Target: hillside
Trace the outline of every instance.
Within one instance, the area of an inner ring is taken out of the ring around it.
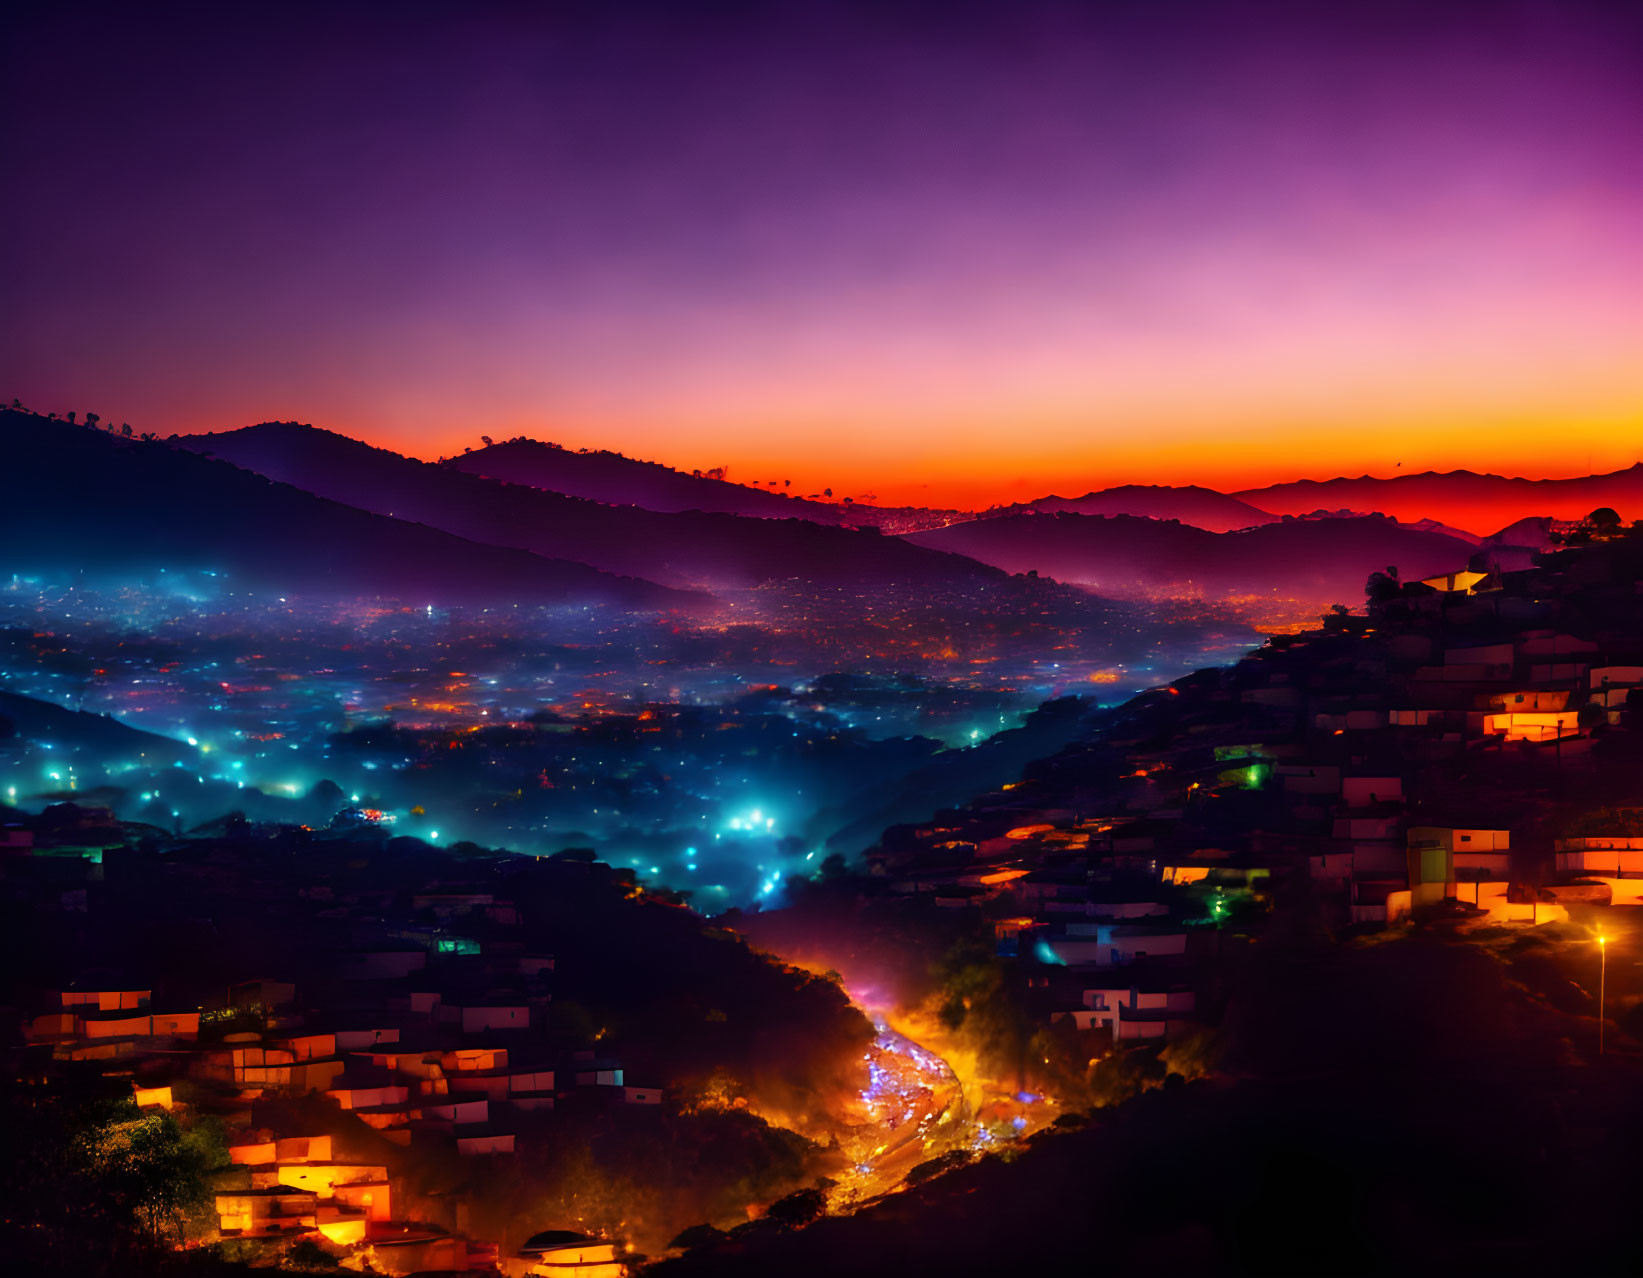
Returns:
[[[898,582],[922,585],[997,580],[1001,574],[981,564],[872,532],[825,526],[800,519],[771,519],[705,512],[656,512],[632,506],[615,506],[471,474],[455,466],[425,463],[327,431],[292,423],[272,423],[179,440],[180,447],[210,454],[272,478],[362,508],[413,520],[479,541],[587,563],[604,570],[682,586],[743,587],[792,578],[828,585]]]
[[[839,507],[698,474],[688,474],[654,462],[641,461],[608,451],[579,452],[532,440],[519,440],[496,444],[452,458],[448,464],[467,473],[614,505],[631,505],[658,512],[717,512],[766,519],[800,518],[823,524],[844,524]]]
[[[119,760],[144,761],[152,767],[197,758],[197,751],[178,740],[125,725],[108,716],[73,710],[53,703],[0,689],[0,745],[5,744],[4,724],[9,722],[17,737],[27,741],[42,742],[71,755],[83,749],[100,761]]]
[[[1529,480],[1461,470],[1447,473],[1428,472],[1386,479],[1369,477],[1305,480],[1237,492],[1232,496],[1277,514],[1298,514],[1322,508],[1376,511],[1408,522],[1429,518],[1477,532],[1500,528],[1529,516],[1579,520],[1598,507],[1611,506],[1627,521],[1643,517],[1643,466],[1641,462],[1627,469],[1609,474],[1554,480]]]
[[[0,571],[28,573],[92,570],[100,574],[187,570],[226,573],[231,584],[320,594],[430,602],[602,602],[637,608],[678,607],[696,600],[647,582],[615,577],[580,565],[470,541],[433,528],[360,510],[163,443],[123,438],[17,411],[0,411],[0,456],[4,462],[4,500],[0,500]]]
[[[1125,515],[1175,521],[1212,532],[1226,532],[1273,522],[1276,517],[1244,501],[1202,486],[1129,485],[1089,492],[1080,497],[1066,498],[1052,495],[989,512],[982,518],[1006,517],[1013,514],[1062,512],[1094,516]]]
[[[1237,532],[1214,533],[1183,524],[1124,516],[1104,517],[1062,513],[983,520],[911,536],[910,541],[967,554],[1011,572],[1035,571],[1062,581],[1090,584],[1112,595],[1188,589],[1212,597],[1274,592],[1309,599],[1357,603],[1369,572],[1396,564],[1406,578],[1462,569],[1476,547],[1454,537],[1408,528],[1379,516],[1281,521]]]

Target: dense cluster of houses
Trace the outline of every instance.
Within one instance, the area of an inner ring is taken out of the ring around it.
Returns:
[[[489,885],[424,878],[412,889],[373,879],[363,866],[382,849],[339,841],[296,847],[261,841],[195,841],[154,853],[89,838],[60,812],[36,831],[20,824],[4,831],[3,885],[11,902],[28,901],[43,925],[57,914],[72,954],[99,903],[123,896],[141,927],[145,893],[200,902],[182,910],[222,939],[211,964],[152,956],[159,980],[90,968],[58,988],[36,987],[33,1007],[19,1007],[25,1067],[39,1073],[90,1066],[129,1089],[136,1106],[169,1110],[187,1122],[211,1114],[227,1128],[229,1168],[213,1177],[218,1236],[224,1240],[322,1241],[353,1265],[387,1273],[500,1268],[513,1273],[618,1273],[618,1245],[565,1232],[532,1253],[498,1257],[496,1246],[467,1239],[460,1204],[439,1205],[400,1184],[398,1166],[513,1157],[517,1138],[557,1105],[659,1106],[659,1088],[629,1086],[619,1060],[565,1047],[546,1027],[556,959],[527,943],[516,906]],[[105,830],[104,814],[85,809],[79,824]]]
[[[1108,1042],[1174,1038],[1214,1004],[1223,931],[1282,892],[1309,900],[1337,927],[1394,925],[1421,910],[1449,911],[1461,926],[1533,926],[1568,918],[1570,909],[1643,904],[1643,701],[1643,610],[1636,538],[1552,554],[1530,569],[1473,571],[1406,585],[1389,576],[1364,615],[1332,614],[1320,629],[1277,637],[1233,666],[1200,671],[1109,713],[1100,736],[1033,767],[1021,782],[926,824],[893,830],[869,858],[890,893],[985,912],[1004,952],[1020,955],[1046,1019],[1093,1033],[1092,1056]]]

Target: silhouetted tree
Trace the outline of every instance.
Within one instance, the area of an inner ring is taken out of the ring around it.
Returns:
[[[1621,715],[1621,725],[1627,732],[1643,736],[1643,689],[1632,689],[1627,693]]]
[[[487,435],[481,435],[480,437],[483,445],[488,448],[492,446],[493,444],[492,438]]]
[[[121,432],[122,436],[129,438],[133,433],[132,428],[129,423],[122,424]]]
[[[1366,597],[1373,602],[1383,602],[1399,597],[1400,587],[1394,569],[1391,573],[1372,572],[1366,582],[1365,591]]]
[[[95,427],[100,420],[100,415],[89,411],[85,416],[85,423],[89,426]]]
[[[710,1224],[705,1223],[684,1229],[669,1244],[669,1249],[686,1251],[698,1248],[708,1248],[716,1246],[724,1241],[727,1236],[726,1232]]]
[[[1596,531],[1606,534],[1611,534],[1618,531],[1622,523],[1621,517],[1616,510],[1610,507],[1603,507],[1593,510],[1586,518],[1586,522],[1593,526]]]
[[[766,1213],[769,1219],[788,1228],[798,1228],[813,1222],[823,1214],[826,1204],[825,1196],[820,1189],[810,1188],[793,1193],[772,1204]]]

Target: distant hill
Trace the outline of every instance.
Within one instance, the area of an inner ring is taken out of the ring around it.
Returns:
[[[1475,533],[1448,525],[1434,519],[1422,519],[1410,522],[1403,522],[1403,526],[1414,530],[1439,533],[1475,545],[1483,545],[1487,539]],[[1344,512],[1349,517],[1362,517],[1357,512]],[[1330,517],[1341,517],[1340,513]]]
[[[827,586],[896,582],[928,585],[994,581],[1003,577],[995,568],[872,531],[831,527],[799,519],[766,519],[721,513],[663,512],[600,503],[468,473],[457,465],[425,463],[330,432],[294,423],[270,423],[238,430],[179,439],[179,446],[208,453],[265,475],[351,505],[411,519],[478,541],[589,563],[602,569],[682,586],[743,587],[792,578]]]
[[[767,519],[801,518],[821,524],[845,524],[839,507],[703,475],[685,473],[654,462],[641,461],[608,451],[575,451],[532,440],[515,440],[490,446],[449,459],[449,465],[472,474],[614,505],[631,505],[658,512],[704,511]]]
[[[1548,517],[1531,517],[1518,520],[1483,540],[1484,545],[1504,545],[1543,548],[1551,546],[1552,520]]]
[[[1089,584],[1115,596],[1189,587],[1211,597],[1277,593],[1304,599],[1359,603],[1368,573],[1395,564],[1405,578],[1463,569],[1476,548],[1469,542],[1444,534],[1408,528],[1381,516],[1280,521],[1237,532],[1215,533],[1184,524],[1127,516],[1102,517],[1062,513],[982,520],[909,536],[908,540],[969,555],[1014,573],[1033,570],[1061,581]]]
[[[675,607],[700,601],[648,582],[614,577],[582,565],[472,542],[436,529],[356,509],[168,444],[130,439],[17,411],[0,411],[0,572],[150,573],[160,569],[225,571],[238,586],[419,602],[605,602],[636,608]]]
[[[1048,496],[986,513],[984,519],[1031,512],[1050,513],[1063,512],[1097,516],[1126,515],[1176,521],[1209,531],[1224,532],[1271,523],[1277,517],[1248,503],[1209,488],[1190,486],[1125,485],[1092,492],[1076,498]]]
[[[123,760],[142,761],[156,767],[197,758],[197,750],[175,739],[127,726],[108,716],[69,709],[53,703],[0,689],[0,720],[9,721],[18,737],[29,741],[49,743],[56,749],[72,753],[83,748],[105,762]]]
[[[1429,518],[1477,532],[1500,528],[1529,516],[1579,520],[1598,507],[1611,506],[1627,521],[1643,518],[1643,465],[1642,461],[1628,469],[1608,474],[1557,480],[1527,480],[1461,470],[1447,473],[1428,472],[1385,479],[1368,477],[1306,480],[1237,492],[1233,496],[1276,514],[1297,514],[1321,508],[1380,512],[1408,522]]]
[[[829,526],[876,527],[885,532],[896,533],[936,527],[975,516],[969,511],[915,507],[883,507],[854,502],[834,503],[733,482],[698,472],[686,473],[657,463],[641,461],[608,451],[571,451],[556,445],[521,439],[493,445],[449,459],[449,464],[470,473],[614,505],[630,505],[665,513],[698,511],[767,519],[800,519]]]

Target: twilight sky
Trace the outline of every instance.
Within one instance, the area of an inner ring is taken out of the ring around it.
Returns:
[[[39,409],[92,411],[166,434],[295,417],[430,458],[490,436],[524,434],[696,467],[897,501],[972,504],[1132,482],[1199,482],[1230,488],[1291,477],[1456,467],[1553,476],[1629,465],[1643,454],[1643,27],[1635,6],[1545,2],[1264,4],[1145,0],[1132,4],[610,3],[572,5],[399,5],[341,16],[297,5],[25,5],[0,34],[0,134],[7,188],[0,219],[0,391]]]

